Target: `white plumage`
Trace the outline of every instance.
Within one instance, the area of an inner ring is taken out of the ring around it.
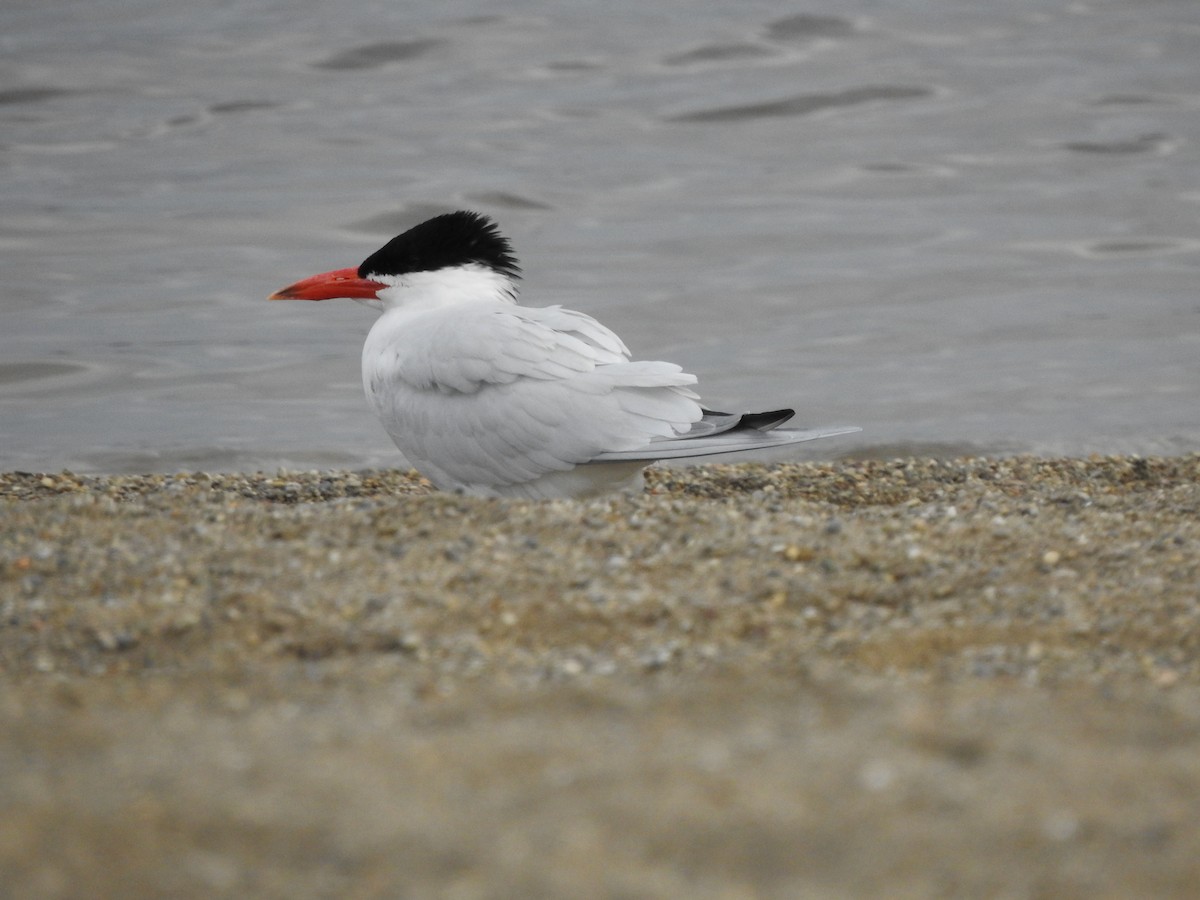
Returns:
[[[580,496],[639,486],[643,468],[654,460],[708,455],[773,446],[856,430],[852,428],[782,431],[770,430],[791,416],[791,410],[746,417],[705,411],[691,387],[698,380],[667,361],[633,361],[621,338],[589,316],[559,307],[527,308],[515,304],[517,266],[507,243],[487,218],[466,212],[435,218],[397,237],[357,268],[316,275],[279,292],[274,298],[321,299],[338,296],[381,303],[383,312],[366,337],[362,358],[363,389],[382,424],[409,462],[439,488],[480,495],[537,498]]]

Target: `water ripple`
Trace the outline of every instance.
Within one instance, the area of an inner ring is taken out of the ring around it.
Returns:
[[[764,103],[721,107],[668,117],[668,122],[699,123],[734,121],[763,118],[808,115],[829,109],[844,108],[872,102],[909,100],[927,97],[933,95],[933,90],[927,87],[915,86],[867,86],[831,93],[812,93]]]

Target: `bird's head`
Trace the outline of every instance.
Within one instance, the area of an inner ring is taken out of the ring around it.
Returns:
[[[442,304],[474,299],[515,298],[515,282],[520,276],[520,269],[507,239],[501,235],[495,223],[484,215],[467,211],[458,211],[438,216],[421,223],[394,238],[366,259],[360,266],[321,273],[301,280],[271,295],[270,300],[292,299],[317,300],[344,298],[367,302],[382,301],[384,306],[405,303],[418,297],[427,302]]]

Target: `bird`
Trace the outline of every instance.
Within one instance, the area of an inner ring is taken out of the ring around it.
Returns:
[[[746,450],[762,449],[857,431],[855,427],[777,430],[795,414],[791,409],[739,414],[706,409],[693,389],[698,379],[671,362],[635,360],[619,336],[590,316],[558,306],[526,307],[517,303],[517,283],[522,273],[510,243],[490,216],[461,209],[431,218],[395,237],[357,266],[315,274],[270,295],[269,300],[352,299],[382,310],[366,337],[362,355],[362,382],[368,402],[408,463],[440,490],[480,496],[534,499],[579,498],[643,488],[643,469],[656,461],[693,459]]]

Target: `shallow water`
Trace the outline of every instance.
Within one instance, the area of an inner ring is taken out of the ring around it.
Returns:
[[[800,424],[857,423],[864,433],[808,446],[806,454],[1180,452],[1200,447],[1200,11],[1191,0],[931,4],[861,0],[788,12],[764,2],[708,10],[680,2],[505,4],[502,13],[478,0],[433,4],[244,0],[203,9],[174,0],[95,0],[54,4],[9,0],[0,9],[0,469],[126,471],[387,465],[397,456],[360,396],[357,355],[373,314],[358,305],[265,303],[266,294],[306,274],[357,263],[393,234],[431,213],[468,206],[497,216],[525,267],[524,302],[578,307],[616,329],[639,356],[673,359],[699,375],[705,396],[715,407],[796,405]]]

